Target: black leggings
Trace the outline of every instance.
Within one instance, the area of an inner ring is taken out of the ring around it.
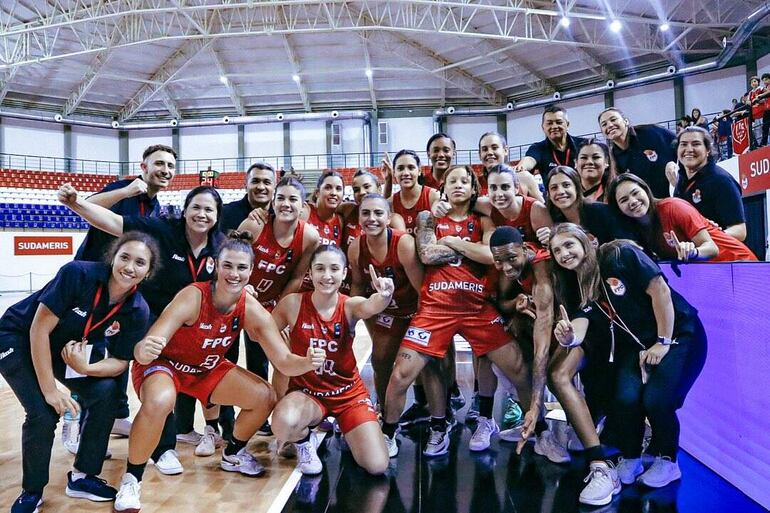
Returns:
[[[638,352],[630,351],[618,356],[617,367],[617,382],[610,413],[607,419],[607,443],[618,448],[624,457],[629,459],[640,457],[644,432],[644,418],[649,418],[653,436],[647,452],[653,455],[667,456],[675,461],[678,448],[680,426],[676,411],[682,406],[688,393],[704,366],[707,352],[707,338],[702,325],[697,318],[692,332],[678,337],[678,344],[672,346],[659,365],[651,367],[647,384],[642,384]]]

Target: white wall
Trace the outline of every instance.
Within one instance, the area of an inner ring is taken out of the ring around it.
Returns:
[[[559,102],[559,104],[567,110],[570,123],[569,133],[573,135],[580,135],[593,134],[599,131],[599,128],[597,119],[599,114],[605,107],[603,94],[599,94],[601,95],[584,98]]]
[[[326,121],[305,121],[291,123],[290,128],[290,149],[292,155],[307,155],[310,157],[304,158],[292,158],[292,165],[296,170],[307,169],[322,169],[327,167],[327,163],[325,155],[327,153],[326,140]],[[314,157],[318,155],[323,155],[323,157]]]
[[[51,157],[64,157],[63,125],[55,123],[47,123],[8,118],[3,118],[1,128],[4,143],[3,147],[4,153],[24,155],[35,155]]]
[[[233,125],[229,126],[197,127],[193,127],[180,129],[179,151],[181,159],[236,159],[238,155],[238,149],[237,126]],[[232,169],[225,169],[229,171],[234,171],[234,165]]]
[[[685,110],[688,115],[694,108],[699,108],[704,115],[718,112],[726,108],[731,108],[731,98],[739,98],[746,88],[746,66],[739,66],[733,68],[717,70],[712,72],[690,76],[684,76],[684,87]]]
[[[73,158],[77,159],[110,161],[115,162],[120,161],[119,148],[119,139],[118,132],[114,130],[94,128],[78,126],[73,126],[72,130]]]
[[[768,54],[758,59],[756,64],[757,70],[757,75],[760,76],[764,73],[770,73],[770,54]],[[748,80],[744,80],[744,86],[742,90],[745,92],[748,88]],[[744,74],[745,77],[745,71]]]
[[[477,116],[472,117],[449,117],[446,127],[446,131],[455,141],[458,152],[456,160],[458,164],[478,163],[478,142],[481,135],[487,132],[493,131],[497,131],[497,121],[496,116]]]
[[[170,128],[168,129],[153,129],[129,131],[128,136],[128,158],[130,162],[135,163],[141,162],[144,150],[151,145],[160,144],[172,146],[172,132]]]
[[[422,160],[425,160],[425,147],[428,140],[434,133],[434,124],[431,117],[407,117],[403,118],[382,118],[378,121],[384,121],[388,122],[389,128],[389,144],[386,146],[380,145],[380,151],[388,151],[391,156],[402,149],[409,149],[418,152]]]
[[[363,167],[368,166],[369,162],[365,155],[362,155],[366,148],[364,140],[364,121],[361,119],[349,119],[338,122],[342,125],[342,152],[347,154],[344,167]]]
[[[5,231],[0,238],[0,269],[6,270],[0,278],[0,290],[4,291],[19,290],[29,290],[31,276],[32,289],[37,290],[51,280],[62,266],[73,259],[74,253],[79,247],[87,232],[83,231],[73,232]],[[14,255],[14,236],[72,236],[72,255],[48,255],[18,256]]]
[[[672,120],[676,118],[675,107],[673,81],[668,81],[615,91],[615,106],[621,109],[630,120],[632,124],[645,124]]]
[[[266,159],[273,165],[275,160],[268,157],[283,156],[283,123],[267,123],[265,124],[257,124],[245,125],[244,130],[244,154],[251,161]],[[282,160],[278,165],[283,165]]]
[[[535,107],[518,111],[514,111],[507,116],[507,141],[511,149],[510,160],[517,160],[526,153],[528,146],[532,143],[541,140],[545,137],[541,129],[543,107]],[[515,146],[524,145],[525,147],[520,149]]]

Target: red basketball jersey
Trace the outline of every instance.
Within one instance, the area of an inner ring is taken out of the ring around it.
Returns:
[[[493,222],[496,227],[505,226],[509,226],[518,229],[525,241],[540,245],[536,236],[535,231],[532,227],[531,218],[532,205],[537,201],[533,197],[524,196],[521,211],[515,219],[506,219],[500,211],[493,207],[490,216]]]
[[[435,266],[426,266],[424,279],[420,295],[419,310],[467,315],[481,308],[489,295],[486,278],[487,266],[459,255],[455,262]],[[480,218],[477,214],[469,214],[463,221],[454,221],[448,217],[442,217],[436,221],[435,233],[438,239],[451,235],[473,242],[479,242],[483,239]]]
[[[238,343],[241,330],[245,320],[245,308],[246,294],[243,290],[235,307],[230,313],[222,314],[215,307],[213,303],[213,292],[214,282],[197,282],[190,285],[199,289],[202,294],[199,316],[191,326],[184,325],[178,329],[161,353],[161,357],[171,361],[176,369],[181,372],[192,374],[207,372],[217,366],[233,343]]]
[[[393,196],[393,211],[403,217],[405,224],[407,233],[412,234],[416,225],[416,219],[418,213],[425,210],[430,211],[431,207],[430,200],[430,195],[435,189],[423,185],[417,201],[411,208],[406,208],[403,204],[400,191]]]
[[[341,246],[343,232],[339,216],[335,214],[327,221],[323,221],[319,218],[316,206],[309,204],[309,216],[307,222],[313,226],[318,230],[320,237],[320,244]]]
[[[310,346],[326,350],[326,360],[323,366],[311,372],[290,378],[290,389],[299,389],[317,397],[332,397],[341,395],[351,390],[360,382],[360,378],[353,349],[354,334],[347,322],[344,309],[348,296],[339,293],[337,306],[330,320],[322,319],[312,302],[312,292],[303,292],[301,299],[301,303],[296,322],[290,334],[290,345],[292,353],[304,356]]]
[[[437,190],[441,187],[441,182],[437,181],[434,177],[432,168],[429,166],[423,168],[422,172],[423,180],[423,185]]]
[[[299,219],[292,241],[289,246],[284,248],[276,240],[273,228],[273,217],[264,227],[258,238],[252,245],[255,257],[253,270],[249,282],[259,294],[259,301],[267,310],[272,310],[291,277],[302,256],[305,221]]]
[[[359,221],[359,209],[360,205],[356,205],[351,211],[345,220],[343,230],[343,241],[345,249],[349,247],[353,240],[361,234],[362,230]]]
[[[361,235],[359,243],[358,267],[366,281],[364,296],[368,297],[375,292],[371,285],[371,278],[369,274],[369,264],[373,265],[379,276],[392,278],[395,288],[391,302],[384,312],[394,316],[408,316],[414,314],[417,307],[418,293],[412,286],[398,257],[398,245],[401,238],[406,233],[395,230],[389,229],[389,241],[387,255],[382,262],[376,261],[372,256],[367,245],[367,237],[365,233]]]

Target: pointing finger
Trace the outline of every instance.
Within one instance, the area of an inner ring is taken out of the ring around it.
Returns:
[[[563,320],[568,323],[570,322],[567,312],[564,306],[560,304],[560,312],[562,319]]]

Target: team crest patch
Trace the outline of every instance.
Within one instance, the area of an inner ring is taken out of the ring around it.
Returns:
[[[110,337],[115,335],[119,333],[120,331],[120,323],[117,321],[113,321],[113,323],[106,329],[104,333],[105,337]]]
[[[219,329],[220,334],[221,333],[224,333],[226,330],[227,329],[225,324],[222,324]]]
[[[747,189],[748,185],[748,178],[744,176],[741,181],[741,185],[743,189]]]
[[[651,150],[647,149],[649,150],[644,150],[644,154],[650,162],[656,162],[658,159],[658,154],[653,150]]]
[[[606,280],[613,294],[617,296],[623,296],[626,292],[626,287],[624,283],[620,280],[616,278],[611,277]]]
[[[392,327],[394,319],[393,315],[382,314],[378,314],[376,320],[376,324],[384,327],[388,329]]]
[[[431,331],[426,330],[419,328],[413,327],[409,327],[404,337],[404,339],[421,346],[428,347],[431,335]]]
[[[697,204],[701,202],[702,200],[702,194],[700,190],[696,189],[693,194],[692,199],[693,199],[693,203]]]
[[[215,265],[214,259],[210,256],[208,256],[206,262],[206,271],[210,274],[214,273]]]
[[[239,316],[235,316],[232,321],[231,328],[232,331],[237,331],[240,327],[240,318]]]
[[[462,231],[462,227],[458,225],[456,225],[455,228],[457,233],[460,233]]]

